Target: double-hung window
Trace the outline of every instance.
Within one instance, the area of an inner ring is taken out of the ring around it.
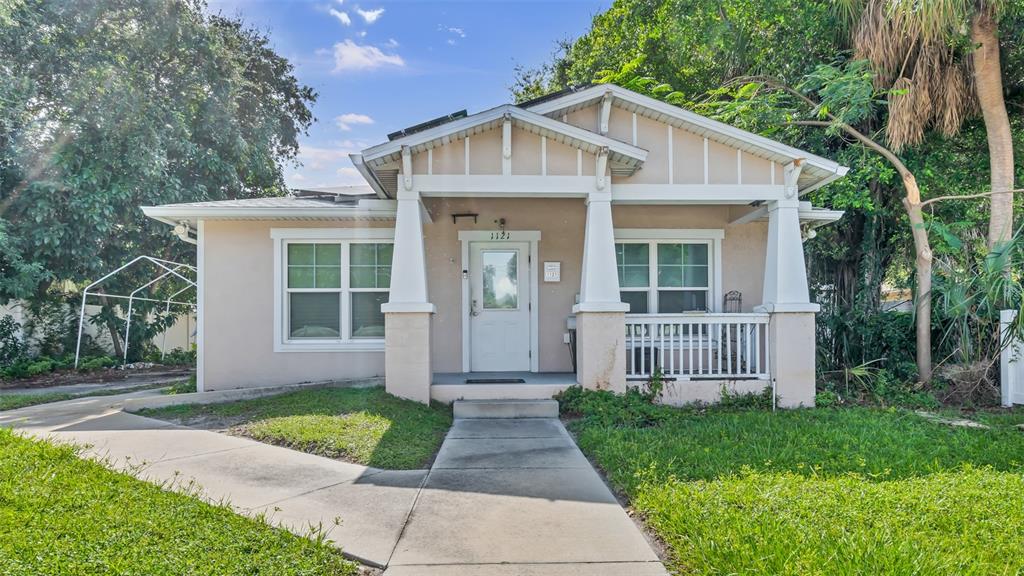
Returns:
[[[616,254],[621,301],[630,305],[630,313],[662,313],[709,312],[715,309],[714,275],[716,240],[712,238],[679,239],[671,238],[630,238],[639,234],[623,234],[628,238],[618,238],[616,245]]]
[[[277,332],[275,350],[328,350],[361,349],[380,345],[384,338],[384,317],[380,306],[388,301],[393,250],[392,238],[331,238],[329,233],[302,230],[298,231],[274,230],[277,245],[278,303],[275,307]],[[354,235],[359,231],[345,232],[341,236]],[[370,236],[384,236],[377,232]]]

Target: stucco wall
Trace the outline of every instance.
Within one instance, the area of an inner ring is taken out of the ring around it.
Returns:
[[[208,390],[254,387],[333,379],[379,376],[384,372],[383,352],[274,352],[274,274],[273,242],[270,236],[271,228],[335,227],[391,227],[390,222],[205,221],[204,226],[204,360],[204,388]]]
[[[566,329],[565,319],[570,313],[580,286],[580,263],[582,259],[585,206],[582,199],[427,199],[425,203],[434,221],[424,226],[428,272],[428,290],[430,299],[437,309],[433,323],[433,365],[436,372],[462,372],[462,280],[461,244],[457,233],[462,230],[496,230],[495,219],[506,218],[506,230],[540,230],[541,238],[538,247],[538,274],[542,274],[543,261],[561,261],[561,281],[556,283],[538,282],[538,289],[539,343],[539,370],[547,372],[571,371],[571,362],[567,346],[561,341]],[[478,223],[464,217],[453,224],[452,213],[478,213]]]
[[[249,221],[240,222],[206,221],[204,235],[205,280],[204,381],[208,390],[263,386],[329,379],[378,376],[384,371],[383,352],[274,352],[273,245],[270,228],[335,227],[391,227],[389,222],[345,223],[341,222]],[[586,211],[583,199],[453,199],[437,198],[424,200],[434,222],[424,225],[428,274],[428,296],[437,309],[432,321],[432,365],[435,372],[459,372],[462,368],[462,273],[460,230],[495,230],[497,219],[506,218],[506,230],[540,230],[538,274],[547,260],[561,262],[561,282],[547,283],[538,277],[539,369],[546,372],[570,371],[571,359],[563,339],[565,324],[579,290]],[[613,207],[613,222],[617,228],[724,228],[722,291],[741,290],[745,312],[760,304],[767,228],[763,222],[731,227],[728,223],[746,209],[726,206],[665,206],[621,205]],[[477,213],[477,224],[464,218],[454,223],[452,213]]]

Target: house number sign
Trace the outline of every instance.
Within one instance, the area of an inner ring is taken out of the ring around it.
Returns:
[[[502,240],[500,241],[508,240],[512,240],[512,233],[502,230],[499,231],[494,231],[490,233],[490,240]]]

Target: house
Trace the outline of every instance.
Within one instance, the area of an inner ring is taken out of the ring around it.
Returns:
[[[599,85],[567,90],[519,105],[504,105],[470,115],[462,112],[391,134],[388,141],[351,156],[367,187],[269,198],[144,207],[145,214],[175,227],[181,237],[197,243],[199,278],[198,382],[201,391],[383,375],[389,393],[423,402],[433,400],[548,397],[572,384],[621,392],[659,372],[666,376],[665,402],[715,401],[723,390],[759,391],[772,385],[780,407],[814,404],[816,303],[810,303],[802,242],[815,227],[837,220],[843,213],[813,207],[800,197],[843,176],[848,169],[834,162],[616,86]]]

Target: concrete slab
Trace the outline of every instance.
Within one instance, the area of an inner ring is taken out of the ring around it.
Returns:
[[[657,558],[645,539],[594,471],[589,468],[577,469],[432,470],[390,565],[599,562],[655,562]]]
[[[263,512],[271,520],[299,533],[309,530],[310,525],[323,527],[329,540],[342,548],[344,554],[363,563],[377,567],[385,567],[403,530],[428,470],[410,470],[406,471],[372,471],[351,482],[347,482],[277,502],[272,505],[248,510],[249,514]],[[334,525],[337,518],[341,524]]]
[[[598,563],[511,564],[480,564],[393,566],[386,570],[382,576],[626,576],[667,576],[669,572],[658,562]]]
[[[461,419],[455,421],[447,436],[450,439],[508,438],[558,438],[564,436],[564,429],[558,422],[552,419]]]
[[[513,438],[446,439],[435,461],[433,469],[472,469],[503,468],[507,469],[524,468],[569,468],[590,469],[590,464],[567,436],[565,437]]]
[[[192,480],[203,489],[204,497],[213,500],[226,500],[238,508],[251,508],[263,506],[329,486],[356,479],[373,469],[357,465],[328,459],[283,448],[252,442],[248,447],[157,462],[136,473],[139,477],[156,482],[166,481],[185,482]]]
[[[453,403],[453,415],[455,419],[466,418],[557,418],[559,409],[557,401],[549,399],[500,399],[496,400],[458,400]]]
[[[215,453],[252,446],[251,440],[175,426],[167,426],[153,429],[141,429],[126,433],[124,429],[106,430],[72,430],[64,429],[49,433],[47,437],[59,442],[69,442],[87,446],[84,455],[98,459],[107,460],[109,465],[118,469],[124,469],[140,465]],[[98,420],[103,420],[110,417],[103,417]]]

